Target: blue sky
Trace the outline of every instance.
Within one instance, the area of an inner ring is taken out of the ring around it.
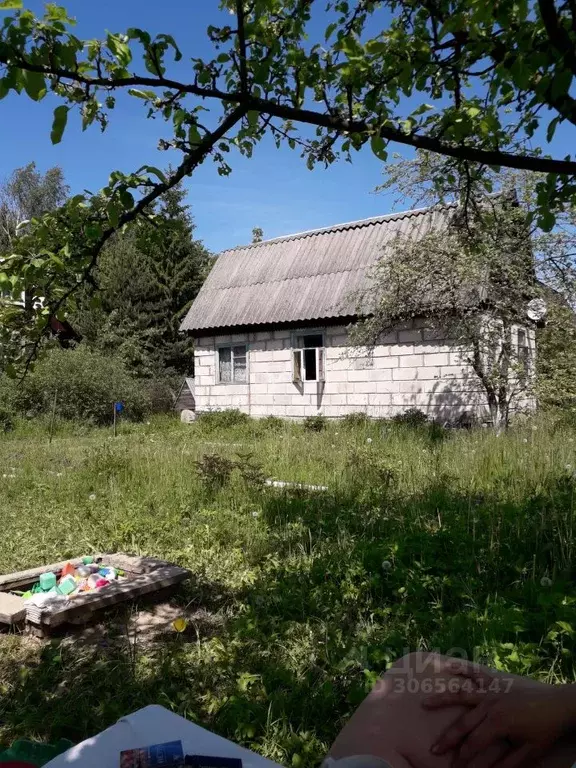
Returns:
[[[213,164],[208,160],[186,183],[199,238],[214,252],[250,241],[253,226],[263,227],[265,238],[386,213],[394,208],[395,194],[374,194],[373,190],[382,180],[382,165],[367,148],[354,156],[354,163],[338,162],[326,169],[320,166],[309,172],[299,154],[285,146],[278,151],[271,140],[266,140],[257,147],[252,159],[231,155],[232,174],[225,178],[218,175]],[[167,166],[171,157],[156,150],[158,138],[170,136],[165,124],[145,119],[146,107],[137,99],[123,99],[112,115],[109,128],[102,134],[95,125],[82,134],[77,114],[71,115],[62,144],[53,147],[49,138],[53,109],[57,102],[50,96],[39,104],[12,93],[0,105],[0,178],[4,178],[15,168],[34,160],[42,171],[54,165],[61,165],[73,193],[88,189],[96,191],[106,183],[111,170],[133,171],[145,164]],[[104,30],[119,32],[131,26],[142,27],[151,32],[166,32],[174,35],[186,57],[208,55],[210,50],[205,34],[206,27],[219,19],[218,0],[98,0],[62,0],[68,10],[78,21],[77,34],[81,37],[102,37]],[[568,153],[568,137],[559,132],[554,149],[560,157]],[[38,13],[43,4],[34,0],[24,3]],[[175,154],[172,163],[179,161]]]

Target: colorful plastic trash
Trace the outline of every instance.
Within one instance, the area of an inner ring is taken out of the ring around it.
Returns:
[[[0,753],[0,768],[40,768],[73,746],[72,742],[66,739],[61,739],[54,744],[47,744],[25,740],[21,740],[14,742],[10,748]]]
[[[43,592],[47,592],[55,588],[57,583],[57,579],[55,573],[51,572],[47,572],[40,575],[40,586]]]
[[[75,591],[77,587],[77,583],[72,575],[66,575],[60,582],[58,588],[58,592],[63,595],[68,595]]]
[[[75,566],[68,562],[63,568],[61,573],[61,577],[64,577],[68,575],[73,575],[75,571]]]

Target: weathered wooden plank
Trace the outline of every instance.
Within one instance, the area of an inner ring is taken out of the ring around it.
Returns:
[[[39,629],[49,629],[66,622],[88,620],[91,614],[99,610],[127,600],[133,600],[153,592],[172,587],[189,577],[189,571],[157,558],[132,556],[121,553],[94,555],[105,564],[127,571],[128,579],[112,583],[99,591],[75,596],[61,606],[37,606],[25,603],[23,599],[5,592],[0,592],[0,600],[5,597],[6,610],[2,613],[2,603],[0,602],[0,622],[9,623],[26,619],[27,623]],[[0,576],[0,590],[16,589],[38,580],[41,574],[50,571],[58,574],[67,562],[77,565],[81,564],[83,558],[73,558],[68,560],[16,573]],[[8,618],[17,615],[16,619]]]
[[[67,560],[22,571],[4,575],[0,575],[0,592],[13,590],[32,582],[37,581],[42,573],[49,572],[59,573],[68,562],[74,565],[80,565],[82,562],[82,558],[73,558]]]
[[[189,571],[175,566],[167,566],[159,568],[151,573],[143,574],[130,581],[114,582],[95,593],[89,593],[75,597],[69,601],[69,606],[52,611],[46,610],[42,611],[39,618],[35,612],[30,611],[30,619],[38,623],[45,624],[51,627],[55,627],[84,613],[88,614],[114,605],[126,600],[133,600],[160,589],[176,585],[189,577]]]
[[[6,593],[0,593],[0,622],[7,624],[15,624],[23,621],[26,615],[26,607],[24,599],[19,596]]]

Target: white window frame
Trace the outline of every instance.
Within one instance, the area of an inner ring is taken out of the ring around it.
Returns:
[[[226,343],[218,344],[216,350],[216,381],[218,385],[227,386],[232,385],[236,386],[241,385],[248,385],[249,381],[249,345],[244,342],[232,342]],[[234,379],[234,347],[244,347],[245,351],[246,365],[246,377],[244,381]],[[220,355],[222,349],[230,349],[231,381],[222,381],[220,377]]]
[[[522,383],[526,383],[532,372],[532,356],[529,337],[527,329],[521,327],[517,329],[516,336],[516,350],[518,363],[523,369],[520,374],[520,376]]]
[[[292,338],[292,361],[293,383],[300,386],[307,382],[325,382],[325,332],[321,329],[303,329],[294,332]],[[316,379],[307,379],[305,375],[305,359],[304,352],[307,350],[314,350],[316,357]],[[298,346],[298,337],[309,335],[318,335],[322,337],[322,345],[319,347],[302,347]]]

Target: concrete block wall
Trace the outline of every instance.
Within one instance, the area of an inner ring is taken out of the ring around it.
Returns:
[[[452,344],[415,323],[412,327],[399,329],[385,338],[368,356],[364,350],[355,350],[347,346],[346,326],[332,326],[315,329],[324,331],[326,361],[325,382],[306,382],[297,387],[292,380],[292,345],[295,329],[200,337],[196,339],[195,366],[195,395],[197,412],[236,408],[256,417],[271,415],[293,418],[302,418],[320,413],[328,417],[340,417],[349,413],[362,411],[373,417],[387,417],[414,407],[440,419],[451,419],[465,411],[483,415],[486,411],[485,397],[475,374]],[[217,347],[229,343],[247,344],[247,384],[219,384],[217,378]]]

